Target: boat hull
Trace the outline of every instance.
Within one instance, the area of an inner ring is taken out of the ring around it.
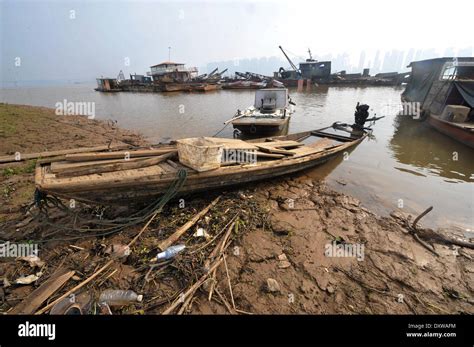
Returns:
[[[460,126],[447,121],[445,121],[434,115],[430,115],[428,119],[428,123],[434,128],[440,132],[474,149],[474,128],[464,128]]]
[[[214,84],[207,84],[203,85],[199,85],[193,86],[191,87],[191,91],[202,92],[214,91],[220,89],[220,85]]]
[[[234,129],[237,129],[246,135],[254,136],[256,135],[267,136],[271,135],[280,134],[286,130],[288,130],[289,118],[291,117],[280,118],[272,120],[273,119],[257,119],[253,117],[244,117],[233,122],[232,122]]]
[[[189,91],[191,88],[191,86],[187,84],[178,84],[170,83],[166,83],[161,86],[161,91],[164,92],[172,92],[185,91]]]

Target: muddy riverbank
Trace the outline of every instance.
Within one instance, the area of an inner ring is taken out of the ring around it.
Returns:
[[[39,256],[43,264],[31,264],[14,258],[5,258],[0,263],[0,312],[17,312],[19,305],[29,300],[34,290],[45,286],[57,271],[74,271],[74,275],[35,309],[39,310],[90,278],[75,294],[81,294],[83,313],[98,313],[95,300],[104,289],[131,289],[144,296],[143,302],[111,310],[115,314],[160,314],[176,304],[171,313],[229,313],[238,314],[261,313],[370,314],[473,313],[474,250],[435,238],[430,230],[419,229],[417,238],[403,220],[409,217],[396,212],[391,216],[378,216],[364,207],[357,199],[331,190],[325,184],[303,173],[275,180],[202,195],[194,195],[170,201],[159,215],[143,228],[146,222],[106,237],[91,237],[85,232],[79,235],[67,228],[79,223],[61,210],[50,208],[49,223],[43,218],[34,218],[37,212],[32,204],[34,192],[33,170],[36,162],[28,162],[0,165],[0,240],[20,243],[39,243]],[[147,145],[140,135],[116,127],[113,123],[93,120],[78,116],[57,117],[51,109],[0,104],[0,155],[110,144]],[[188,247],[172,261],[160,264],[150,263],[158,252],[157,245],[186,223],[219,196],[220,200],[179,240]],[[95,220],[130,216],[133,211],[77,205],[75,215],[88,218],[84,225],[93,229]],[[129,256],[114,257],[110,246],[128,244],[138,236],[131,245]],[[33,274],[39,278],[27,285],[15,284],[16,280]],[[211,257],[215,249],[220,254],[218,261]],[[451,237],[461,237],[451,232],[443,232]],[[215,263],[217,271],[206,271]],[[203,283],[190,292],[194,284]]]

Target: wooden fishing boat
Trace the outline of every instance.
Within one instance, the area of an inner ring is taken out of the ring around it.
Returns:
[[[244,111],[238,114],[231,122],[234,128],[237,129],[245,135],[250,136],[268,136],[282,133],[284,129],[288,129],[289,120],[294,111],[289,102],[288,90],[285,88],[272,88],[268,89],[256,90],[254,105],[248,108]]]
[[[474,149],[474,122],[454,122],[443,119],[442,117],[438,115],[430,114],[428,117],[428,123],[434,128],[440,132]]]
[[[210,171],[200,172],[183,165],[178,158],[176,145],[160,145],[150,149],[141,149],[125,151],[100,152],[68,154],[59,161],[43,160],[36,166],[35,183],[39,192],[60,197],[101,204],[128,204],[132,201],[149,199],[161,195],[177,178],[178,171],[183,168],[188,176],[178,194],[202,191],[267,179],[289,174],[319,165],[359,144],[368,134],[367,130],[358,131],[347,125],[339,125],[335,125],[321,129],[297,133],[291,135],[257,139],[247,141],[232,139],[207,138],[223,146],[225,155],[219,168]],[[239,153],[247,153],[247,160],[236,159]],[[248,162],[249,152],[254,160]]]

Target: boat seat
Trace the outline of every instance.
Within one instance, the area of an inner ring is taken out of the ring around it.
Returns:
[[[262,99],[262,103],[261,110],[259,110],[263,113],[273,113],[276,109],[276,98],[264,98],[266,99]]]

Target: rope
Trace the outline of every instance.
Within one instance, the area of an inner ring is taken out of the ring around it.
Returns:
[[[175,197],[182,187],[187,177],[187,173],[185,169],[179,169],[176,180],[172,182],[165,193],[151,204],[127,217],[123,217],[110,220],[106,219],[89,219],[82,217],[78,214],[74,213],[57,198],[49,196],[39,191],[35,192],[35,201],[39,211],[35,218],[43,218],[43,224],[54,228],[85,234],[83,235],[68,238],[42,239],[34,242],[42,243],[52,241],[64,241],[75,240],[88,237],[96,237],[107,236],[121,231],[125,229],[142,223],[156,213],[160,213],[162,209],[169,201]],[[49,221],[48,209],[57,208],[72,217],[74,222],[73,226]],[[77,228],[74,226],[78,221],[82,224],[92,223],[96,225],[96,228]]]
[[[219,134],[230,124],[232,123],[227,123],[223,128],[213,135],[210,137],[215,137]]]

